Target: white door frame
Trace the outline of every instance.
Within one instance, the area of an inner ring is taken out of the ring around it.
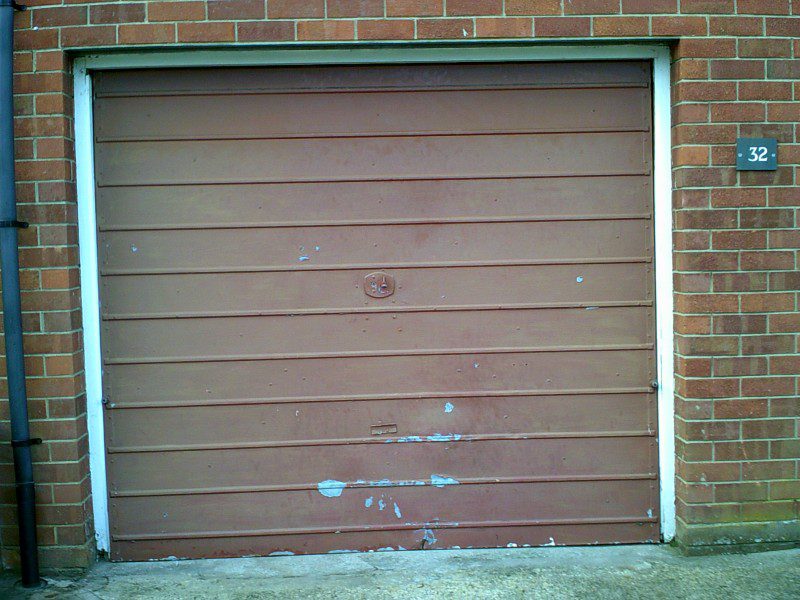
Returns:
[[[672,245],[670,54],[668,46],[660,44],[603,45],[588,41],[580,45],[543,44],[514,40],[494,42],[414,43],[410,42],[266,45],[255,48],[185,49],[173,51],[143,51],[90,54],[76,58],[74,64],[75,142],[82,309],[90,467],[97,550],[109,552],[110,546],[102,392],[102,367],[100,347],[100,318],[93,143],[92,88],[91,71],[145,68],[353,64],[552,61],[582,60],[653,60],[653,147],[657,365],[658,369],[658,432],[661,539],[668,543],[675,536],[675,475]]]

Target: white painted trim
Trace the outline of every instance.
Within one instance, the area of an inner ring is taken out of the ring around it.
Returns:
[[[100,349],[100,322],[99,281],[95,203],[93,136],[92,85],[90,74],[81,59],[74,63],[74,86],[76,175],[78,206],[78,222],[85,379],[89,446],[89,456],[95,535],[98,551],[108,552],[110,547],[102,394],[102,365]]]
[[[670,51],[664,44],[597,44],[595,39],[579,45],[554,43],[538,44],[507,40],[498,42],[418,43],[405,42],[273,45],[235,49],[183,49],[172,51],[150,51],[91,53],[75,59],[75,114],[79,233],[89,436],[94,516],[98,549],[108,551],[110,547],[102,402],[102,369],[100,349],[97,244],[94,186],[91,71],[139,68],[177,68],[184,67],[467,62],[561,61],[574,60],[653,60],[653,119],[656,324],[658,379],[659,470],[662,541],[670,542],[675,534],[675,478],[672,241]]]
[[[674,391],[673,275],[672,228],[672,202],[670,50],[662,47],[653,62],[654,215],[655,241],[656,333],[659,389],[658,394],[659,468],[662,541],[669,542],[674,538],[676,529]]]

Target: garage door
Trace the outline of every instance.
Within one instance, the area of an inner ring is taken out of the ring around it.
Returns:
[[[650,74],[647,62],[288,68],[107,72],[95,76],[95,136],[106,433],[112,556],[118,560],[408,548],[480,547],[656,541],[659,537],[654,346]]]

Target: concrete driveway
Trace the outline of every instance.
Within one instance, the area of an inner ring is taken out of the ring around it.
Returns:
[[[800,599],[800,549],[742,555],[686,557],[666,546],[618,546],[589,548],[523,548],[490,550],[420,551],[163,562],[113,564],[100,562],[85,578],[49,578],[47,587],[34,591],[21,591],[10,576],[0,577],[0,598],[59,599],[227,599],[376,599],[571,598],[616,599],[646,598],[693,599]]]

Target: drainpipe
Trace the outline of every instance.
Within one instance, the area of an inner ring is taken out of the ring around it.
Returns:
[[[33,587],[41,584],[38,561],[35,516],[35,504],[31,446],[42,441],[30,439],[26,393],[19,276],[18,228],[28,227],[17,220],[15,189],[13,113],[13,49],[14,11],[24,9],[11,0],[0,0],[0,264],[2,283],[3,316],[12,445],[15,470],[22,586]]]

